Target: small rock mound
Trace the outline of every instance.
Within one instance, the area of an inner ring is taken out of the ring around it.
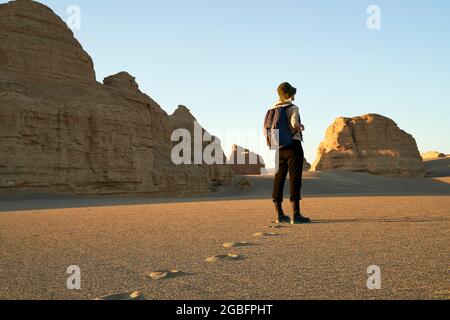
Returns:
[[[431,152],[422,153],[421,155],[424,160],[430,160],[435,159],[446,158],[446,154],[439,152],[435,151],[431,151]]]
[[[324,141],[320,144],[317,158],[312,167],[312,171],[342,170],[347,171],[367,172],[373,174],[391,176],[424,177],[425,172],[424,165],[415,140],[411,135],[400,129],[394,121],[386,117],[375,114],[369,114],[358,117],[350,118],[339,118],[328,128]]]

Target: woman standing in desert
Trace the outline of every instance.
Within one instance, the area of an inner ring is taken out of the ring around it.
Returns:
[[[286,223],[299,224],[312,222],[309,218],[304,217],[301,213],[300,205],[304,156],[304,152],[302,144],[303,138],[302,132],[306,129],[301,122],[299,107],[293,104],[298,90],[286,82],[281,84],[278,88],[279,101],[267,112],[265,123],[265,130],[271,130],[276,129],[277,133],[277,169],[274,180],[272,196],[277,217],[277,223]],[[285,215],[282,208],[284,187],[288,173],[290,177],[290,198],[293,214],[292,221],[289,216]]]

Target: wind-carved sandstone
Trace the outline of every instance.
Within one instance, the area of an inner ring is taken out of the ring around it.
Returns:
[[[328,128],[324,141],[320,144],[317,158],[312,167],[312,171],[341,170],[367,172],[372,174],[394,176],[423,177],[425,173],[423,162],[417,147],[415,139],[409,134],[400,129],[395,122],[388,118],[377,114],[369,114],[363,116],[351,118],[339,118]]]
[[[39,3],[27,0],[21,0],[0,5],[0,191],[30,191],[63,192],[78,194],[116,194],[175,195],[207,193],[215,183],[230,183],[233,173],[229,168],[201,165],[174,165],[171,160],[171,134],[179,126],[156,102],[140,91],[135,79],[127,73],[123,72],[106,78],[103,84],[97,82],[92,60],[75,38],[64,22],[47,7]]]
[[[421,154],[421,156],[424,160],[428,160],[439,159],[445,158],[448,156],[444,153],[443,153],[436,151],[429,151],[431,152],[426,152]]]

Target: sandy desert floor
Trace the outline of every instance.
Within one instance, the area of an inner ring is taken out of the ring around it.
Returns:
[[[4,197],[0,203],[0,299],[93,299],[109,294],[139,290],[146,299],[450,299],[450,187],[446,177],[414,180],[395,179],[391,182],[378,177],[369,184],[366,176],[339,173],[335,182],[332,174],[306,176],[304,212],[314,220],[312,224],[271,229],[272,208],[265,189],[270,178],[253,178],[254,189],[232,200],[231,190],[210,198],[171,201],[167,200],[107,199],[87,199]],[[66,268],[77,264],[81,269],[81,291],[66,289]],[[371,265],[380,266],[382,274],[382,290],[368,290],[366,284],[368,278],[367,269]],[[173,269],[183,272],[166,279],[154,280],[148,275],[153,271]],[[237,253],[242,259],[205,262],[207,257]],[[244,241],[249,245],[226,249],[223,243]],[[338,179],[347,193],[330,192]],[[276,232],[273,236],[254,237],[257,232]],[[381,184],[384,190],[377,189],[377,178]],[[322,196],[313,190],[324,190]]]

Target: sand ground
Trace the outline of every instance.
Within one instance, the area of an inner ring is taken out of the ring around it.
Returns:
[[[67,209],[6,213],[0,215],[1,234],[0,287],[0,299],[91,299],[111,293],[140,289],[147,299],[424,299],[450,299],[450,262],[449,258],[450,230],[450,196],[410,196],[406,197],[339,197],[311,198],[304,200],[304,209],[316,222],[310,225],[289,226],[277,230],[280,236],[256,238],[251,235],[263,230],[273,216],[266,200],[241,200]],[[66,268],[70,265],[79,265],[82,272],[82,291],[70,291],[66,289]],[[371,265],[379,265],[382,271],[382,290],[368,291],[366,268]],[[178,269],[190,274],[180,277],[155,281],[149,278],[147,273],[162,269]],[[204,261],[208,256],[232,252],[245,256],[243,260],[208,263]],[[223,249],[221,244],[231,241],[247,241],[255,245],[231,249]]]
[[[109,294],[139,289],[146,299],[450,299],[450,188],[445,177],[433,179],[380,181],[380,191],[374,181],[364,181],[359,174],[337,174],[337,181],[331,175],[306,177],[304,212],[315,221],[311,225],[289,226],[274,230],[280,235],[260,238],[253,237],[254,233],[264,231],[274,217],[267,191],[268,178],[254,178],[255,188],[238,197],[230,191],[214,197],[181,201],[134,199],[86,199],[46,198],[6,197],[0,203],[0,299],[92,299]],[[66,268],[77,264],[81,269],[81,290],[73,291],[66,289]],[[382,274],[382,290],[368,290],[366,284],[368,278],[367,269],[371,265],[380,266]],[[187,273],[181,276],[154,281],[148,275],[151,271],[176,269]],[[208,256],[231,253],[242,255],[243,259],[235,261],[204,262]],[[221,245],[234,241],[251,242],[249,246],[227,249]],[[338,180],[347,193],[328,195]],[[314,194],[315,190],[323,190],[323,194]],[[386,195],[392,189],[393,195]]]

